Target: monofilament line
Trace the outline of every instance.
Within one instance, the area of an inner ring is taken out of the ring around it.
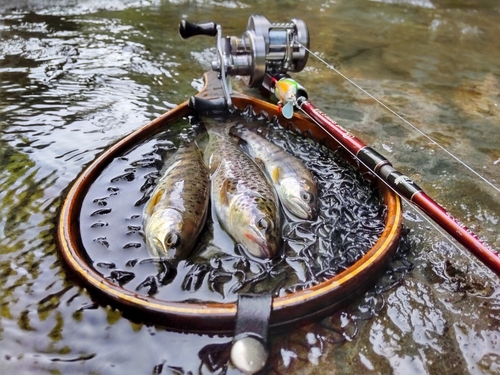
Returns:
[[[391,186],[388,182],[381,177],[375,173],[372,174],[377,178],[384,184],[404,201],[409,203],[409,207],[415,211],[419,215],[431,226],[438,232],[454,247],[462,253],[471,262],[477,265],[479,260],[471,256],[469,252],[463,252],[461,248],[458,246],[457,242],[450,238],[450,234],[447,233],[435,223],[417,206],[409,199],[408,199]],[[356,160],[368,170],[372,170],[369,166],[355,155],[351,150],[345,148],[346,151]],[[322,124],[309,117],[315,124],[329,134],[328,130],[324,128]],[[331,134],[329,135],[334,138]],[[304,112],[306,115],[308,114]]]
[[[341,76],[385,108],[412,128],[421,134],[448,154],[496,190],[500,191],[498,188],[460,160],[443,147],[398,114],[393,110],[369,93],[325,61],[304,46],[309,53],[311,53],[328,67],[333,70]],[[409,206],[427,222],[431,226],[438,232],[454,247],[460,251],[461,250],[457,243],[451,239],[447,233],[446,233],[424,214],[419,207],[415,206],[411,201],[400,194],[382,178],[375,174],[375,176],[387,186],[391,190],[409,204]],[[479,261],[468,252],[462,253],[473,263],[477,265]],[[361,160],[356,158],[356,157],[351,151],[346,149],[356,159],[369,170],[371,169]],[[313,120],[319,127],[326,131],[322,125]]]
[[[500,192],[500,188],[499,188],[460,159],[425,133],[400,115],[381,101],[361,87],[338,70],[332,65],[327,62],[302,44],[296,41],[297,45],[298,44],[311,54],[314,56],[326,66],[338,74],[343,78],[360,90],[383,107],[405,123],[443,151],[487,184],[498,192]]]

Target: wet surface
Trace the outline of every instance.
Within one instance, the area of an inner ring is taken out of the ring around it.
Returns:
[[[306,20],[311,33],[311,48],[461,159],[498,187],[500,183],[499,119],[500,92],[499,7],[497,1],[362,1],[350,1],[264,2],[236,1],[113,1],[104,6],[98,1],[23,1],[17,10],[0,0],[0,281],[0,372],[8,374],[82,374],[149,373],[158,374],[223,373],[229,338],[173,332],[128,321],[118,311],[94,305],[88,293],[69,280],[58,258],[54,237],[57,212],[66,189],[87,164],[113,142],[194,94],[213,54],[213,40],[202,38],[181,41],[176,31],[180,19],[221,22],[225,35],[241,35],[250,14],[262,14],[276,22],[296,17]],[[472,260],[466,251],[451,244],[418,213],[405,204],[405,218],[411,250],[396,258],[377,285],[341,312],[321,322],[272,337],[268,373],[499,374],[500,285],[492,273]],[[498,191],[481,181],[423,136],[394,117],[312,57],[304,71],[293,76],[307,88],[312,102],[393,162],[494,248],[500,248]],[[238,373],[231,366],[226,373]]]
[[[301,161],[313,173],[319,192],[317,202],[320,214],[313,220],[303,220],[281,212],[282,239],[279,252],[272,260],[263,261],[247,256],[209,215],[193,253],[186,259],[161,260],[150,258],[144,241],[143,214],[144,205],[148,201],[165,162],[175,151],[180,144],[207,137],[203,121],[195,117],[179,121],[172,128],[182,127],[181,131],[166,129],[111,161],[88,191],[83,201],[78,228],[81,234],[83,249],[90,260],[88,264],[102,275],[130,291],[167,301],[236,303],[238,293],[270,293],[277,297],[317,285],[337,275],[355,263],[375,245],[385,227],[386,211],[380,191],[337,154],[318,143],[283,128],[278,120],[256,115],[250,106],[242,112],[238,111],[218,121],[228,121],[235,126],[245,126],[261,135]]]

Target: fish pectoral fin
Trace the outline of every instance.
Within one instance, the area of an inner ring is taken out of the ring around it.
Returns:
[[[282,113],[285,118],[289,119],[293,117],[293,102],[290,101],[285,104],[282,109]]]
[[[272,179],[274,183],[278,183],[280,179],[281,173],[281,168],[278,166],[276,166],[271,172],[271,179]]]
[[[163,191],[159,190],[157,190],[150,198],[144,211],[147,216],[151,215],[154,209],[154,208],[161,199],[163,195]]]

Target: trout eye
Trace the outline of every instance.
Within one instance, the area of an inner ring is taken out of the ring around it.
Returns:
[[[179,246],[181,242],[181,240],[180,236],[176,233],[170,233],[166,235],[165,240],[165,246],[168,248],[175,248]]]
[[[273,224],[270,219],[266,217],[261,217],[257,222],[257,228],[260,230],[268,231],[268,230],[272,229]]]
[[[313,200],[313,195],[311,193],[304,191],[301,193],[301,197],[303,201],[308,202],[312,202]]]

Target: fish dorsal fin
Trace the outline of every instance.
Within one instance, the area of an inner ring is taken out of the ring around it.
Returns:
[[[281,168],[278,166],[277,166],[273,168],[270,175],[271,175],[271,179],[272,179],[274,183],[278,183],[280,179],[281,173]]]
[[[154,208],[161,199],[163,195],[163,191],[159,190],[157,190],[154,195],[150,197],[150,199],[147,204],[147,206],[145,210],[146,215],[150,216],[152,213]]]
[[[226,206],[229,204],[229,194],[230,192],[233,188],[233,181],[230,179],[225,179],[222,184],[221,189],[219,193],[220,195],[220,203]]]
[[[265,165],[264,161],[260,158],[259,157],[255,157],[254,162],[261,170],[265,170]]]
[[[293,102],[289,101],[291,102],[287,102],[282,108],[282,113],[285,118],[290,119],[293,117]]]
[[[213,153],[212,153],[204,160],[205,164],[208,168],[208,171],[211,176],[212,176],[218,171],[220,167],[220,163],[216,159]]]

